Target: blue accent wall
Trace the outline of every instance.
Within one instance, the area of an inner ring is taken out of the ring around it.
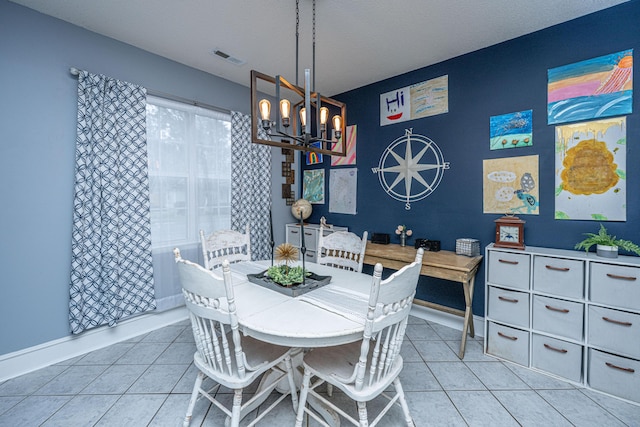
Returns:
[[[69,336],[68,311],[77,108],[77,77],[70,75],[69,68],[74,67],[120,79],[144,86],[151,90],[247,114],[250,112],[249,69],[239,68],[238,73],[246,73],[246,87],[161,57],[4,0],[0,0],[0,183],[0,314],[0,355],[6,354]],[[284,241],[284,224],[291,221],[290,210],[279,196],[280,181],[273,184],[274,194],[274,230],[277,243]],[[273,149],[275,177],[280,175],[280,153]]]
[[[640,1],[632,1],[615,7],[446,61],[340,94],[333,97],[347,104],[347,125],[357,125],[357,162],[358,176],[357,215],[331,214],[328,210],[329,193],[326,205],[315,205],[310,222],[317,222],[323,214],[330,223],[349,227],[350,231],[360,234],[364,231],[390,233],[392,242],[400,242],[393,229],[399,224],[406,224],[418,237],[441,241],[442,249],[454,250],[457,237],[479,238],[482,248],[493,241],[497,214],[483,214],[482,159],[532,155],[539,155],[539,215],[519,215],[525,222],[525,241],[526,245],[572,249],[585,232],[598,232],[598,222],[554,220],[554,154],[555,126],[547,124],[547,69],[633,48],[637,59],[640,54]],[[371,168],[376,167],[385,148],[409,128],[416,134],[427,136],[439,146],[451,168],[446,171],[437,190],[425,199],[412,203],[411,210],[405,210],[404,203],[394,200],[384,192]],[[383,126],[379,125],[379,96],[383,93],[438,77],[448,74],[449,90],[449,113]],[[640,242],[640,173],[640,121],[638,75],[636,70],[636,92],[633,103],[633,112],[627,118],[627,222],[605,222],[607,229],[618,237]],[[533,147],[493,151],[489,149],[489,117],[524,110],[533,110]],[[459,308],[465,306],[461,287],[444,281],[422,277],[418,289],[418,297]],[[484,315],[484,262],[477,277],[473,309],[475,315]],[[330,159],[327,155],[323,165],[304,166],[308,169],[324,166],[327,192],[329,187]],[[425,39],[424,50],[429,49],[429,41]],[[406,55],[421,55],[417,50]]]

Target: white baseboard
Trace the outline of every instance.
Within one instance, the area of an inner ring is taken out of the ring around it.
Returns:
[[[86,331],[79,335],[69,336],[32,347],[0,356],[0,381],[4,381],[42,368],[134,337],[177,322],[188,319],[188,311],[182,306],[177,308],[157,313],[145,314],[123,321],[114,327],[100,327]]]
[[[411,315],[455,329],[462,331],[464,323],[463,317],[416,304],[413,304],[411,311]],[[473,315],[474,331],[476,336],[484,337],[484,317],[474,316]]]

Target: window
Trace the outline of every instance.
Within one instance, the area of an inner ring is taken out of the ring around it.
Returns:
[[[230,115],[209,109],[156,97],[147,96],[147,134],[151,211],[152,244],[154,248],[199,242],[198,232],[201,228],[208,233],[216,229],[230,228],[231,154]]]

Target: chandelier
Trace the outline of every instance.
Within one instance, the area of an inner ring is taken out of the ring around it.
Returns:
[[[326,97],[315,91],[315,10],[316,0],[312,0],[313,12],[312,64],[313,68],[313,88],[311,84],[311,70],[304,69],[304,88],[298,85],[299,42],[299,0],[296,0],[296,83],[292,84],[280,75],[270,76],[254,70],[251,71],[251,104],[252,108],[251,123],[252,128],[251,137],[253,143],[264,144],[279,147],[339,156],[346,156],[346,144],[337,144],[345,133],[346,105],[339,101]],[[271,120],[272,102],[278,107],[274,109],[275,120]],[[258,93],[266,96],[258,100]],[[264,132],[261,136],[260,127]]]

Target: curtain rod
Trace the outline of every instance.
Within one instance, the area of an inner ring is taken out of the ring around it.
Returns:
[[[187,104],[195,106],[209,109],[226,114],[231,114],[230,110],[197,101],[184,98],[158,91],[147,89],[147,94],[158,97]],[[80,70],[74,67],[70,67],[69,72],[74,76],[79,76]]]

